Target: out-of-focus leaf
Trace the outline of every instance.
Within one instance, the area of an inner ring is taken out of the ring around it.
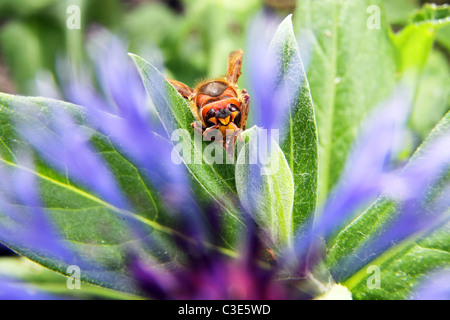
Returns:
[[[398,77],[410,85],[415,93],[413,101],[413,112],[411,116],[411,127],[424,138],[429,131],[448,109],[450,93],[448,84],[449,78],[448,63],[436,53],[430,57],[438,32],[445,27],[450,25],[450,7],[425,4],[421,9],[417,11],[411,16],[409,24],[398,33],[391,33],[390,37],[394,46],[397,68]],[[433,109],[433,113],[428,111]]]
[[[95,1],[83,0],[82,6],[85,11],[85,20],[95,22],[107,27],[112,27],[116,26],[118,21],[121,21],[123,16],[125,12],[124,3],[119,0],[103,0]]]
[[[423,140],[430,131],[450,107],[450,66],[443,55],[437,51],[432,51],[423,71],[419,87],[418,85],[415,101],[410,120],[410,126]]]
[[[411,15],[411,22],[417,24],[423,24],[442,25],[446,23],[450,22],[450,5],[446,4],[440,5],[425,3],[421,9],[416,11],[415,13]]]
[[[319,140],[319,178],[318,187],[319,203],[323,201],[330,190],[338,180],[361,122],[371,109],[390,95],[394,84],[395,67],[392,48],[387,33],[387,24],[381,1],[366,0],[362,1],[334,0],[317,1],[307,0],[298,2],[295,17],[296,27],[302,48],[306,49],[305,53],[301,52],[303,57],[310,56],[307,73],[315,108]],[[373,5],[380,9],[367,13],[368,8]]]
[[[449,55],[450,53],[450,25],[446,25],[438,30],[437,35],[437,39],[438,43],[442,45],[446,50]]]
[[[156,2],[142,3],[126,14],[123,25],[131,44],[130,51],[138,54],[156,66],[147,54],[152,45],[156,45],[164,58],[165,71],[168,76],[193,86],[195,80],[204,77],[216,77],[224,74],[228,53],[244,46],[244,35],[246,23],[262,4],[260,0],[249,0],[244,2],[237,0],[233,0],[224,2],[220,0],[207,0],[205,1],[185,1],[180,6],[183,10],[182,16],[164,4]],[[245,83],[246,72],[243,72],[239,83]]]
[[[396,61],[397,65],[397,70],[401,75],[409,69],[414,68],[421,70],[424,66],[427,60],[436,36],[438,30],[450,24],[450,6],[440,6],[425,4],[422,9],[416,12],[411,18],[411,22],[406,27],[396,34],[391,34],[391,39],[395,48]]]
[[[450,24],[450,12],[448,17],[444,19],[432,19],[432,16],[425,20],[415,21],[418,19],[413,19],[413,21],[397,34],[391,34],[391,39],[395,47],[397,70],[401,76],[407,69],[416,69],[420,72],[426,63],[435,40],[437,31],[443,27]],[[426,5],[423,10],[427,7]]]
[[[205,60],[207,75],[209,77],[215,77],[224,74],[223,66],[230,52],[243,47],[245,38],[243,33],[246,23],[256,12],[261,5],[261,2],[256,0],[249,0],[244,2],[237,0],[232,0],[224,2],[220,0],[207,0],[205,1],[187,1],[186,18],[181,27],[177,40],[180,49],[186,50],[190,44],[184,39],[191,38],[193,33],[198,33],[201,44],[205,53]],[[199,53],[191,52],[194,55]]]
[[[400,25],[406,25],[409,21],[409,14],[415,9],[419,8],[419,0],[398,0],[394,1],[390,0],[384,0],[383,3],[386,9],[386,14],[388,18],[388,23],[399,26]]]
[[[26,82],[32,78],[36,71],[43,67],[43,59],[39,40],[35,30],[33,30],[25,24],[18,22],[12,22],[3,27],[0,33],[0,37],[2,52],[6,61],[10,67],[12,75],[16,83],[20,85],[20,89],[24,91]],[[20,38],[20,42],[16,40]]]
[[[59,25],[55,20],[49,17],[44,22],[40,20],[23,21],[13,21],[5,25],[0,31],[0,45],[2,49],[2,53],[7,64],[14,81],[17,85],[19,91],[23,93],[29,93],[31,84],[37,72],[42,69],[54,70],[54,60],[58,51],[62,51],[60,45],[63,41],[63,35]]]
[[[2,0],[0,3],[0,17],[10,17],[14,15],[24,16],[35,13],[47,7],[53,3],[57,2],[59,0]]]
[[[236,171],[236,185],[239,196],[244,207],[264,230],[271,239],[276,247],[281,247],[292,243],[294,228],[293,214],[292,212],[294,201],[294,182],[291,170],[283,152],[273,138],[269,145],[271,149],[266,159],[261,159],[261,147],[268,139],[267,134],[263,137],[264,133],[261,128],[254,127],[245,131],[243,135],[246,141],[244,145],[238,142],[239,153],[237,158]],[[257,155],[259,157],[257,161],[252,162],[253,158]]]
[[[411,24],[404,28],[400,33],[391,35],[391,38],[395,48],[396,58],[397,70],[401,75],[410,68],[419,69],[425,65],[434,42],[436,31],[432,26],[425,24]]]
[[[166,50],[168,47],[173,49],[172,47],[174,39],[174,33],[178,32],[178,25],[180,21],[174,12],[170,10],[166,4],[151,2],[149,3],[144,3],[127,14],[123,22],[124,27],[130,35],[131,50],[137,49],[139,43],[144,41],[153,43],[163,50],[164,57],[168,57],[171,53]],[[152,29],[152,33],[148,31]]]

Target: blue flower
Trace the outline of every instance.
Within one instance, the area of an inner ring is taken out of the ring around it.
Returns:
[[[141,293],[160,299],[306,299],[317,297],[328,289],[325,284],[320,284],[316,277],[322,262],[322,246],[319,238],[329,239],[344,223],[355,217],[355,210],[367,205],[382,195],[393,199],[400,204],[400,211],[381,237],[364,245],[364,254],[373,259],[395,243],[410,236],[427,231],[448,220],[448,198],[445,193],[436,196],[424,207],[427,187],[438,180],[449,165],[449,135],[433,143],[405,167],[394,165],[398,142],[404,132],[408,111],[408,101],[402,91],[369,118],[348,160],[346,167],[336,188],[320,209],[318,217],[305,236],[297,239],[294,248],[275,257],[272,251],[265,246],[266,240],[252,217],[246,212],[241,213],[248,226],[238,253],[215,246],[219,230],[218,211],[212,204],[207,211],[202,209],[192,192],[185,169],[171,162],[172,145],[161,127],[155,120],[139,76],[129,60],[123,42],[103,30],[96,39],[98,46],[93,54],[97,65],[97,73],[101,91],[97,91],[87,78],[65,84],[65,91],[70,101],[85,107],[85,122],[108,137],[129,157],[144,169],[149,180],[161,193],[166,206],[176,213],[177,227],[170,240],[184,257],[182,265],[163,269],[144,259],[135,251],[129,251],[128,272]],[[132,212],[133,208],[105,162],[96,152],[90,139],[92,132],[73,116],[50,105],[51,119],[37,114],[33,106],[23,105],[23,112],[38,120],[18,123],[21,133],[48,162],[119,209]],[[6,243],[17,241],[33,250],[52,251],[62,263],[70,261],[68,248],[59,246],[60,241],[54,241],[57,236],[42,208],[35,183],[28,175],[16,176],[10,171],[0,170],[0,209],[12,220],[27,223],[29,233],[12,235],[2,225],[0,240]],[[284,114],[289,111],[289,103],[294,95],[292,84],[279,84],[273,73],[273,56],[265,47],[255,44],[247,60],[256,65],[250,66],[250,78],[253,85],[253,108],[264,114],[258,121],[265,129],[282,128]],[[29,172],[33,172],[33,164],[28,160],[21,164]],[[16,205],[23,205],[29,212],[18,212]],[[435,210],[431,217],[426,211],[427,207]],[[341,262],[345,265],[355,263],[351,260]],[[425,296],[429,295],[425,289],[421,294]],[[299,77],[294,83],[302,83]]]

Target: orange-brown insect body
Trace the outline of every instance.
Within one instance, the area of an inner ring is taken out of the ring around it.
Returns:
[[[197,122],[192,123],[192,127],[206,137],[218,130],[222,133],[224,147],[226,148],[228,143],[234,143],[236,135],[239,136],[241,131],[245,130],[247,117],[249,109],[249,96],[245,89],[240,90],[237,85],[237,81],[240,75],[243,53],[242,49],[230,53],[228,61],[227,75],[224,77],[210,80],[200,83],[193,89],[178,81],[174,80],[169,80],[174,87],[181,95],[190,101],[190,108]]]

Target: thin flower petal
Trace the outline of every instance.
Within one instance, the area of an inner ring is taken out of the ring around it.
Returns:
[[[39,198],[35,171],[30,157],[27,152],[22,151],[21,154],[22,163],[9,167],[2,165],[0,167],[0,210],[2,214],[2,222],[0,225],[0,241],[7,245],[11,245],[13,249],[18,248],[29,250],[38,256],[47,257],[63,263],[71,264],[86,265],[80,257],[73,253],[71,249],[61,241],[61,238],[54,225],[50,222],[48,217]]]
[[[70,177],[84,184],[99,194],[105,200],[119,208],[123,209],[128,207],[127,201],[123,197],[120,189],[103,159],[96,153],[90,143],[91,133],[86,129],[79,126],[71,116],[57,105],[53,106],[49,105],[52,115],[40,114],[40,110],[37,105],[28,104],[23,106],[21,112],[27,115],[30,121],[17,123],[21,135],[28,141],[53,165],[63,172],[67,171]]]
[[[345,168],[337,185],[320,212],[314,226],[315,233],[326,237],[338,227],[349,219],[356,208],[373,200],[381,194],[392,179],[392,174],[396,172],[390,165],[397,146],[404,134],[404,130],[409,108],[409,97],[401,90],[384,106],[373,115],[369,117],[352,152],[349,157]]]
[[[450,300],[450,270],[441,270],[430,275],[422,282],[416,290],[410,297],[414,300]]]
[[[26,283],[2,277],[0,277],[0,300],[61,300],[61,297],[44,292]]]
[[[281,130],[286,121],[287,115],[295,97],[300,89],[303,79],[303,68],[300,56],[291,57],[288,67],[281,64],[280,52],[276,52],[276,46],[271,42],[278,27],[280,21],[277,16],[266,13],[259,13],[252,22],[248,36],[247,60],[249,66],[248,71],[250,80],[249,87],[249,91],[256,124],[268,130],[273,129]],[[287,70],[289,74],[281,74],[282,70]]]

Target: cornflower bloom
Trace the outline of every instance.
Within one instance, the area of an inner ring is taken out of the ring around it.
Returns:
[[[161,125],[155,124],[141,80],[126,54],[125,45],[117,38],[102,31],[94,56],[96,62],[100,92],[87,79],[64,85],[68,99],[83,108],[69,107],[63,111],[56,102],[48,103],[46,113],[32,103],[23,103],[21,112],[27,115],[26,120],[15,124],[20,134],[47,163],[66,175],[72,186],[83,186],[117,215],[120,224],[124,226],[122,238],[138,240],[125,248],[124,270],[116,271],[113,266],[97,264],[93,256],[71,248],[57,232],[39,198],[30,151],[25,150],[20,153],[20,164],[5,160],[14,170],[2,170],[0,207],[5,217],[17,223],[30,216],[23,233],[13,234],[10,224],[1,224],[0,240],[12,248],[25,247],[39,257],[48,254],[61,263],[61,269],[77,263],[86,273],[85,281],[104,284],[113,288],[131,287],[133,293],[159,299],[306,299],[317,298],[341,288],[335,285],[356,272],[397,243],[409,237],[421,235],[448,221],[448,191],[430,196],[427,192],[429,185],[437,183],[448,168],[450,156],[448,127],[446,134],[434,139],[404,167],[393,165],[399,140],[405,129],[409,103],[402,90],[368,119],[350,156],[339,183],[319,210],[314,223],[308,224],[302,233],[293,239],[293,244],[279,248],[275,258],[267,246],[265,228],[252,212],[253,202],[247,201],[241,212],[247,228],[240,237],[241,246],[232,250],[223,246],[217,237],[220,230],[219,208],[212,204],[205,206],[195,199],[185,168],[170,161],[173,147]],[[380,236],[367,242],[329,270],[323,266],[323,243],[340,230],[343,224],[356,218],[357,209],[366,207],[380,196],[394,202],[399,209]],[[280,104],[283,111],[280,117],[261,117],[257,124],[267,129],[280,128],[294,96],[304,79],[302,74],[295,72],[287,76],[292,80],[281,84],[271,76],[274,55],[258,54],[265,49],[254,50],[247,59],[255,65],[250,70],[253,103],[252,108],[264,115],[273,113]],[[133,198],[116,179],[117,173],[96,150],[95,140],[99,133],[118,148],[117,152],[133,164],[143,178],[157,193],[170,225],[166,227],[137,213],[138,199]],[[340,298],[351,298],[349,291],[344,289]],[[165,100],[166,91],[162,87],[156,90]],[[249,179],[259,179],[255,169]],[[425,289],[418,296],[430,296]],[[10,286],[5,289],[14,294],[14,289]],[[74,115],[69,113],[72,108],[77,109]],[[293,63],[302,63],[299,56]]]

